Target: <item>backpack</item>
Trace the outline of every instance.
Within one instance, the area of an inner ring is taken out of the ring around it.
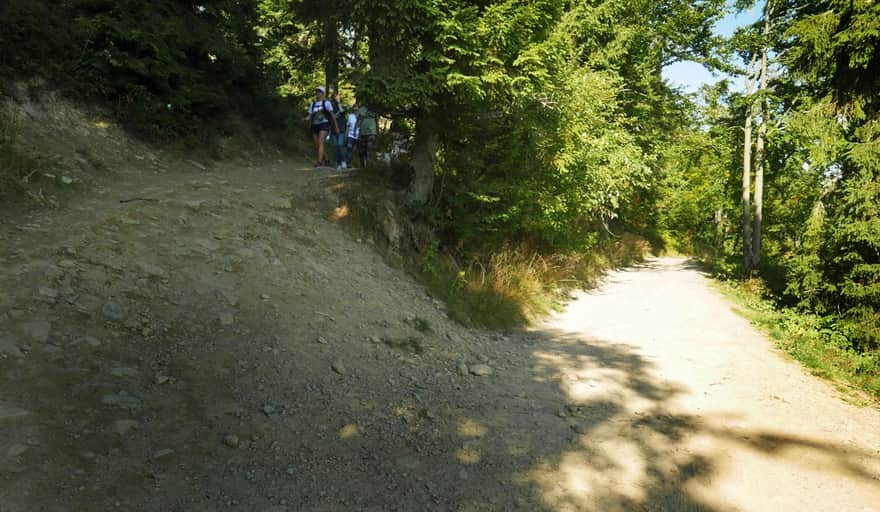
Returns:
[[[331,119],[331,115],[330,112],[326,107],[328,100],[324,99],[322,103],[322,112],[324,116],[326,122],[331,122],[330,117]],[[313,112],[312,115],[312,120],[313,124],[315,124],[314,122],[315,116],[319,113],[317,112]]]

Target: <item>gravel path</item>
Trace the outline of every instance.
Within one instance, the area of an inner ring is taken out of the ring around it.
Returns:
[[[880,413],[874,408],[858,408],[844,402],[828,384],[818,380],[773,348],[770,342],[731,310],[730,305],[707,287],[707,280],[684,259],[654,259],[636,268],[612,273],[600,290],[580,295],[564,312],[547,321],[542,330],[557,339],[568,339],[567,349],[535,353],[537,359],[555,367],[562,390],[570,402],[593,408],[600,403],[612,412],[594,420],[575,447],[561,455],[560,462],[536,472],[547,503],[557,510],[606,510],[602,495],[610,495],[609,503],[629,503],[633,509],[661,510],[880,511]]]

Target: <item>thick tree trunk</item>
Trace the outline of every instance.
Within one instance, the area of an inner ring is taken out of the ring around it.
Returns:
[[[421,113],[416,120],[416,128],[415,141],[412,154],[412,164],[414,171],[414,177],[408,191],[408,200],[413,203],[426,203],[430,198],[434,183],[436,158],[439,142],[439,137],[429,114]]]

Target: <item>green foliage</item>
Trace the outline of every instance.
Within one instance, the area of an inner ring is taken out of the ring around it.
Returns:
[[[210,0],[196,5],[175,0],[137,1],[74,0],[59,3],[46,0],[16,1],[0,9],[0,43],[16,57],[0,61],[0,66],[18,76],[39,75],[52,80],[57,88],[110,105],[128,128],[149,138],[167,140],[185,138],[191,141],[206,141],[216,134],[228,135],[233,127],[228,121],[230,114],[236,113],[255,121],[262,127],[285,127],[292,113],[291,105],[278,97],[278,82],[287,78],[278,70],[279,62],[266,55],[279,46],[277,33],[259,26],[271,20],[267,0],[258,5],[246,0]]]
[[[768,282],[773,299],[808,314],[822,315],[845,332],[846,348],[860,354],[872,354],[880,344],[880,210],[880,146],[878,142],[878,114],[880,46],[880,12],[874,2],[829,0],[820,2],[769,2],[764,14],[772,19],[770,35],[762,34],[763,19],[738,33],[731,44],[747,62],[765,44],[782,59],[766,95],[775,122],[768,126],[764,186],[762,277]],[[717,96],[717,91],[704,91],[704,107],[698,110],[698,121],[674,132],[675,142],[667,145],[660,160],[663,172],[656,212],[657,226],[675,248],[711,256],[715,266],[735,275],[743,242],[737,220],[741,214],[742,138],[739,134],[746,107],[761,98],[738,95]],[[712,216],[712,209],[722,212],[720,226]],[[711,253],[702,249],[710,239],[714,242]],[[706,116],[707,108],[716,114]]]
[[[707,103],[693,125],[686,125],[675,131],[669,144],[661,151],[659,163],[662,170],[662,179],[658,187],[658,197],[655,203],[657,227],[663,237],[665,250],[718,257],[724,249],[725,230],[728,218],[732,214],[733,204],[726,195],[727,176],[733,156],[732,142],[735,138],[729,126],[729,113],[717,103],[721,96],[715,96],[716,103]],[[708,100],[720,91],[706,91]]]
[[[800,5],[797,17],[787,32],[792,41],[788,64],[795,75],[805,83],[803,94],[815,97],[813,110],[820,109],[826,117],[812,116],[813,123],[794,124],[806,139],[802,145],[814,147],[808,154],[827,177],[822,192],[805,223],[804,237],[790,260],[791,278],[788,290],[801,304],[820,312],[836,315],[852,329],[851,341],[855,348],[865,353],[880,347],[880,209],[880,136],[877,99],[880,94],[880,8],[872,2],[828,2]]]
[[[78,53],[82,46],[75,37],[70,23],[69,10],[55,5],[57,2],[29,0],[6,0],[0,4],[0,51],[0,85],[7,81],[11,82],[14,77],[25,78],[36,76],[63,77],[74,71]]]

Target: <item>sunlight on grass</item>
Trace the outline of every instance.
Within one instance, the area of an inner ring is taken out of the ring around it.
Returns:
[[[467,325],[476,325],[494,328],[508,328],[526,325],[555,310],[568,299],[570,290],[590,288],[597,283],[600,275],[611,268],[628,265],[643,258],[647,253],[648,245],[640,237],[624,235],[605,246],[583,253],[561,254],[543,254],[526,247],[504,247],[489,254],[472,256],[466,263],[443,253],[435,246],[428,247],[422,257],[419,275],[437,296],[447,302],[451,317]]]

